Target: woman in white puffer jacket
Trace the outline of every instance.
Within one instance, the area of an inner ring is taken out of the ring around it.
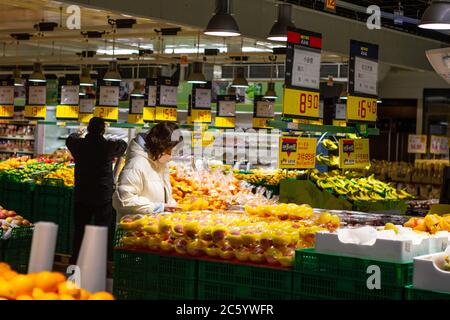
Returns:
[[[143,214],[154,214],[162,212],[169,212],[177,209],[175,200],[172,197],[172,190],[170,182],[168,163],[171,159],[172,151],[182,140],[182,136],[173,133],[179,128],[175,123],[167,122],[161,122],[154,127],[146,134],[140,134],[131,142],[128,148],[125,165],[119,177],[117,188],[113,197],[113,205],[117,213],[118,222],[124,215]],[[176,135],[177,139],[173,139]]]

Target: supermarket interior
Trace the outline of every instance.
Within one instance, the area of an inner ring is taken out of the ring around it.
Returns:
[[[0,300],[450,300],[450,1],[286,0],[132,0],[0,0]]]

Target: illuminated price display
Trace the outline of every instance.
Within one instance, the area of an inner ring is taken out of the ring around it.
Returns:
[[[131,102],[131,114],[143,114],[143,110],[145,105],[145,100],[143,99],[134,99],[132,98],[130,102]]]
[[[215,120],[215,125],[216,127],[225,128],[234,128],[235,126],[235,118],[233,117],[216,117]]]
[[[155,118],[156,121],[177,121],[177,108],[169,107],[156,107]]]
[[[143,111],[143,118],[144,122],[151,122],[155,121],[155,107],[145,107]]]
[[[212,119],[211,110],[201,109],[192,109],[191,112],[191,122],[194,123],[211,123]]]
[[[253,118],[253,128],[256,129],[269,129],[273,127],[268,126],[267,122],[271,120],[273,120],[273,118]]]
[[[135,124],[144,124],[144,118],[143,114],[128,114],[128,123]]]
[[[94,115],[95,117],[99,117],[105,120],[110,121],[118,121],[119,111],[118,107],[98,106],[97,106],[94,111]]]
[[[25,116],[26,118],[37,119],[45,120],[46,116],[46,106],[36,106],[28,105],[26,106],[25,107]]]
[[[347,102],[347,120],[365,121],[376,122],[377,120],[377,99],[360,97],[353,96],[349,96]]]
[[[296,48],[294,51],[293,67],[292,74],[292,78],[291,85],[297,87],[315,89],[319,89],[320,85],[320,75],[321,53],[319,52]]]
[[[370,163],[369,143],[369,139],[340,139],[339,142],[339,150],[340,168],[344,169],[359,168],[363,168],[367,167]]]
[[[61,105],[78,105],[79,103],[79,86],[75,85],[62,85],[61,88]]]
[[[317,139],[313,138],[304,138],[293,136],[280,136],[279,155],[279,165],[278,163],[280,169],[304,169],[315,168],[316,164],[316,159]]]
[[[160,101],[159,105],[164,106],[176,106],[177,104],[177,87],[175,86],[171,86],[161,85],[160,88]]]
[[[320,96],[319,92],[306,91],[286,88],[284,91],[283,112],[284,116],[292,116],[294,117],[299,116],[306,117],[319,118],[320,114],[319,106],[320,104]]]
[[[325,9],[328,11],[335,12],[336,10],[336,0],[325,0]]]
[[[79,115],[79,106],[77,105],[58,105],[56,108],[56,118],[59,119],[78,119]]]
[[[120,90],[119,86],[100,86],[99,106],[104,106],[117,107],[119,104],[119,90]]]

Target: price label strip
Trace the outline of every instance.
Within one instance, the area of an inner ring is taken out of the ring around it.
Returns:
[[[0,105],[0,118],[3,119],[13,118],[14,116],[14,105]]]
[[[267,121],[274,120],[274,100],[265,99],[264,96],[255,96],[254,101],[253,127],[253,128],[258,129],[270,129],[271,127],[267,125]]]
[[[30,119],[34,119],[45,120],[46,118],[46,106],[38,105],[32,106],[34,105],[28,105],[26,106],[25,107],[25,117]]]
[[[203,109],[192,109],[191,111],[191,115],[190,117],[191,123],[211,123],[212,121],[212,115],[211,110]]]
[[[79,117],[79,109],[80,109],[78,105],[58,105],[56,108],[56,118],[58,119],[71,120],[77,120]]]
[[[377,99],[371,98],[353,96],[349,96],[347,102],[347,120],[363,121],[372,122],[377,122]]]
[[[340,139],[339,142],[339,147],[340,169],[348,169],[363,168],[367,167],[370,163],[369,143],[369,139]]]
[[[253,118],[253,128],[256,129],[271,129],[272,127],[267,124],[268,121],[273,120],[273,118]]]
[[[128,114],[128,123],[133,124],[144,124],[144,118],[143,114]]]
[[[155,107],[145,107],[143,110],[143,121],[146,122],[154,122],[155,120]]]
[[[177,108],[175,107],[165,107],[157,106],[155,112],[155,120],[158,121],[177,121]]]
[[[215,126],[221,128],[235,128],[235,117],[217,117],[216,115],[215,122]]]
[[[304,169],[315,168],[316,164],[316,159],[317,139],[313,138],[303,138],[295,136],[281,136],[279,143],[279,160],[278,167],[281,169]]]

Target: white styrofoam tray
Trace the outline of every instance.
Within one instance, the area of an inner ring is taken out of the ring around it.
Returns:
[[[413,288],[418,289],[436,291],[445,292],[450,293],[450,272],[442,270],[439,265],[443,264],[445,253],[441,252],[417,257],[414,258],[413,281]]]

